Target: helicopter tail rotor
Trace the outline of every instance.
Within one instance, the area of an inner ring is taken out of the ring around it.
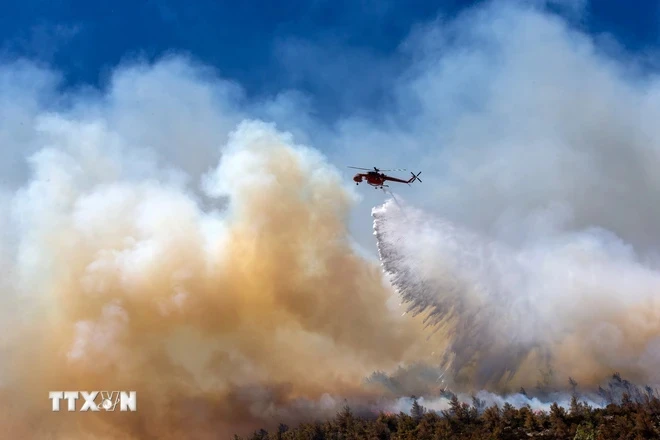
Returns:
[[[421,183],[422,183],[422,181],[419,177],[419,176],[421,173],[421,171],[415,175],[412,171],[411,174],[412,176],[408,183],[411,183],[417,180]]]

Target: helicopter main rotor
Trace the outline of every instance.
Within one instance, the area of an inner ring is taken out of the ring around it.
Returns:
[[[373,167],[373,170],[377,173],[381,172],[382,171],[386,172],[393,171],[406,171],[406,169],[392,169],[382,170],[376,167]],[[371,171],[371,169],[366,168],[362,168],[358,167],[348,166],[348,168],[351,168],[361,170]]]

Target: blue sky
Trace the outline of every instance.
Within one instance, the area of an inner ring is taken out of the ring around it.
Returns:
[[[481,2],[477,0],[407,0],[310,1],[292,0],[277,2],[249,0],[244,2],[200,0],[189,2],[180,0],[91,2],[76,0],[26,0],[6,3],[0,16],[0,45],[6,58],[25,57],[47,63],[63,73],[67,85],[102,84],[110,70],[121,61],[135,57],[155,58],[172,51],[184,52],[217,68],[222,75],[238,82],[250,96],[269,94],[292,87],[311,94],[319,111],[331,117],[346,110],[346,96],[337,93],[330,82],[333,78],[339,83],[350,82],[351,106],[358,102],[365,107],[381,105],[381,84],[373,84],[373,72],[333,62],[337,54],[353,54],[353,59],[372,61],[361,65],[362,69],[381,69],[390,75],[396,73],[396,64],[383,62],[397,54],[397,47],[415,26],[440,16],[450,17],[465,8]],[[609,33],[625,48],[634,52],[653,48],[658,43],[658,1],[636,2],[636,8],[615,0],[591,1],[578,17],[570,17],[575,25],[593,34]],[[308,58],[307,70],[295,57]],[[322,71],[329,72],[326,77],[316,75]]]

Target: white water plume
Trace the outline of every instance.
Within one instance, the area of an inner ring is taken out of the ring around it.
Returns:
[[[373,211],[375,232],[384,269],[412,314],[424,314],[426,322],[448,340],[444,361],[454,377],[476,387],[501,386],[507,383],[529,386],[539,380],[539,371],[551,369],[556,373],[553,380],[564,383],[570,375],[581,383],[595,385],[616,370],[635,380],[656,383],[660,379],[652,359],[656,359],[660,326],[655,318],[660,312],[660,303],[656,294],[660,286],[660,271],[642,261],[632,248],[613,234],[598,228],[554,234],[515,246],[479,234],[408,205],[401,209],[391,200]]]

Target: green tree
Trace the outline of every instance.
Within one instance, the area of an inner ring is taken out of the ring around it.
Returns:
[[[573,440],[596,440],[596,432],[593,427],[590,423],[587,424],[579,425],[574,436]]]
[[[424,407],[420,405],[416,397],[412,396],[413,401],[411,411],[411,415],[414,419],[418,421],[421,420],[424,415],[426,411]]]
[[[349,406],[346,404],[343,408],[337,415],[335,421],[337,426],[340,439],[350,439],[357,438],[356,433],[356,420]]]
[[[556,402],[551,405],[550,416],[551,429],[556,439],[564,439],[568,438],[569,434],[569,429],[567,425],[567,415],[565,410],[562,406],[561,408]]]

